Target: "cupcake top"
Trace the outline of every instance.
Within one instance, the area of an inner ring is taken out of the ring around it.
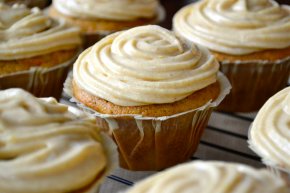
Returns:
[[[106,37],[82,53],[74,64],[73,77],[75,83],[84,90],[95,96],[106,100],[114,104],[122,106],[138,106],[150,104],[154,104],[171,103],[180,100],[201,89],[217,81],[217,75],[219,64],[206,48],[195,46],[190,47],[184,44],[170,31],[158,26],[150,25],[135,28],[122,32],[115,33]]]
[[[141,18],[152,18],[156,16],[159,5],[158,0],[86,0],[85,2],[81,0],[54,0],[53,3],[54,6],[57,10],[65,15],[68,15],[74,17],[88,19],[102,19],[122,21],[128,21],[135,20]]]
[[[250,141],[250,146],[254,151],[260,155],[267,164],[278,167],[290,172],[290,120],[290,87],[288,87],[283,90],[279,92],[268,100],[258,113],[253,123],[249,135]]]
[[[290,47],[290,38],[289,34],[290,28],[290,6],[285,5],[281,6],[273,0],[204,0],[199,2],[189,5],[180,10],[175,16],[173,22],[175,32],[186,40],[200,44],[214,51],[232,55],[244,55],[269,49],[280,49]]]
[[[35,56],[46,54],[61,50],[77,48],[81,44],[81,40],[78,29],[74,27],[70,27],[63,21],[56,21],[43,14],[38,8],[28,9],[23,5],[16,4],[11,7],[0,3],[0,60],[10,60],[28,58]]]
[[[19,193],[25,192],[34,193],[59,193],[79,191],[84,188],[91,187],[101,177],[107,166],[107,158],[102,140],[92,118],[89,118],[84,115],[77,115],[69,110],[67,106],[59,104],[54,98],[39,99],[20,89],[0,90],[0,174],[0,192]]]
[[[180,193],[233,193],[284,193],[288,192],[286,184],[280,179],[271,175],[271,173],[264,169],[258,170],[245,165],[221,162],[212,162],[196,161],[190,163],[179,165],[159,173],[138,183],[126,192],[127,193]]]

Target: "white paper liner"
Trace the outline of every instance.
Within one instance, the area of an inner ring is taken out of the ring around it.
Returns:
[[[106,168],[104,172],[100,178],[90,187],[90,189],[84,192],[80,192],[83,193],[95,193],[99,192],[100,187],[106,176],[107,176],[115,169],[118,164],[118,158],[117,147],[111,138],[106,135],[102,132],[100,134],[102,142],[102,144],[105,150],[106,157],[108,158]],[[89,114],[88,114],[74,107],[69,106],[68,108],[69,112],[73,113],[74,114],[79,117],[88,116],[94,118]]]
[[[78,50],[73,58],[63,63],[49,68],[37,67],[33,67],[28,70],[12,73],[5,75],[0,76],[0,90],[5,89],[17,87],[18,88],[22,88],[30,92],[38,97],[45,97],[52,96],[58,99],[60,97],[65,79],[68,72],[73,63],[76,59],[81,50]]]
[[[283,166],[279,166],[279,164],[275,163],[271,160],[264,157],[264,156],[256,147],[252,141],[251,134],[250,135],[252,128],[252,124],[251,124],[248,131],[248,144],[249,148],[257,154],[261,159],[263,164],[267,166],[267,168],[271,173],[280,178],[283,178],[286,182],[290,189],[290,170],[287,169],[282,167]]]
[[[286,86],[289,77],[290,69],[290,56],[288,57],[274,61],[261,60],[239,61],[220,61],[221,66],[221,70],[229,79],[232,85],[232,92],[225,99],[218,108],[218,110],[233,112],[252,112],[256,111],[265,103],[267,99]]]

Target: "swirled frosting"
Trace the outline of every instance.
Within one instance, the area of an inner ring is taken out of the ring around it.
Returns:
[[[194,193],[263,193],[286,193],[288,192],[286,184],[280,179],[271,175],[271,173],[266,170],[257,170],[245,165],[219,162],[207,162],[197,161],[177,166],[159,173],[144,180],[138,183],[125,193]]]
[[[135,20],[141,18],[152,18],[156,16],[159,4],[157,0],[86,0],[85,2],[81,0],[54,0],[53,3],[54,7],[60,12],[67,15],[79,18],[85,18],[92,19],[96,18],[103,19],[123,21],[128,21]]]
[[[67,106],[59,104],[53,99],[49,98],[45,100],[36,98],[27,92],[19,89],[0,90],[0,192],[11,193],[21,193],[25,192],[34,193],[65,193],[79,190],[95,182],[100,176],[106,167],[107,160],[100,136],[94,125],[94,120],[85,116],[78,116],[68,111]]]
[[[252,125],[250,132],[250,144],[251,148],[263,158],[266,163],[271,165],[276,166],[283,168],[288,171],[290,171],[290,87],[288,87],[278,93],[269,99],[261,109],[257,115]]]
[[[180,36],[191,42],[194,42],[203,45],[211,50],[233,55],[243,55],[265,50],[270,49],[278,49],[285,48],[290,46],[290,37],[289,33],[290,29],[290,6],[279,6],[279,4],[272,0],[204,0],[190,5],[189,5],[180,10],[175,16],[173,22],[175,32]]]
[[[67,26],[63,21],[57,21],[52,19],[45,15],[37,8],[29,10],[24,5],[15,5],[11,7],[0,3],[0,60],[9,60],[27,58],[45,54],[60,50],[77,48],[81,43],[79,31],[77,28]]]
[[[74,64],[73,77],[76,84],[86,91],[93,95],[104,99],[120,106],[137,106],[150,104],[171,103],[183,99],[194,92],[203,88],[215,82],[219,65],[212,55],[205,49],[201,47],[189,47],[182,43],[174,34],[167,30],[158,26],[144,26],[131,29],[127,31],[113,34],[106,37],[82,53]]]

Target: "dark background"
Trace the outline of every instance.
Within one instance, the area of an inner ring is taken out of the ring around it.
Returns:
[[[164,21],[161,25],[166,28],[171,29],[171,24],[173,15],[182,7],[185,6],[185,5],[196,1],[197,0],[160,0],[161,4],[165,7],[167,13],[166,17],[166,21]],[[286,4],[290,5],[290,0],[275,0],[281,4]]]

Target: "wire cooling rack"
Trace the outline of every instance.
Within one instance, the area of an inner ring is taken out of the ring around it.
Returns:
[[[219,160],[242,163],[250,165],[259,168],[264,166],[258,156],[248,148],[247,139],[249,127],[255,117],[256,113],[245,114],[237,113],[213,112],[208,125],[204,133],[197,151],[191,158],[191,160]],[[122,190],[125,190],[131,186],[136,182],[149,176],[157,172],[133,172],[121,168],[117,168],[106,178],[100,189],[100,193],[116,193]],[[61,102],[70,105],[74,105],[64,96]]]

